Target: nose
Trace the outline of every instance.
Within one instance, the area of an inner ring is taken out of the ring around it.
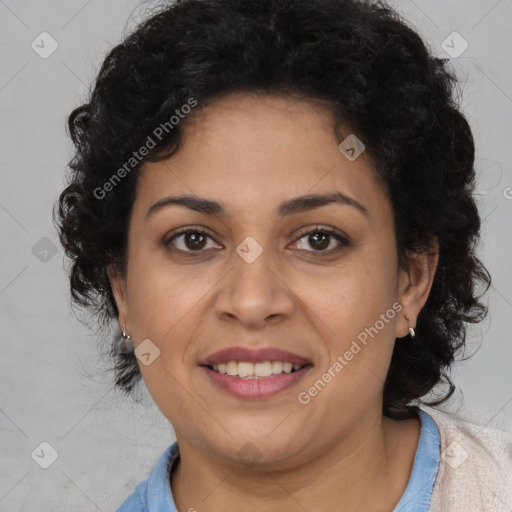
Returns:
[[[281,321],[292,316],[296,306],[296,302],[285,276],[280,272],[277,265],[273,265],[267,251],[263,250],[260,256],[252,262],[248,262],[238,255],[234,255],[234,261],[232,269],[224,279],[215,299],[215,311],[217,316],[224,321],[242,324],[247,328],[255,329],[263,327],[270,322],[276,322]]]

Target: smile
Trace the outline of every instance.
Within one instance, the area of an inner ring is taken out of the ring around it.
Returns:
[[[314,367],[310,364],[290,366],[291,363],[276,361],[272,362],[252,363],[230,361],[229,363],[210,366],[200,366],[216,389],[236,397],[246,399],[263,399],[275,396],[294,386]],[[265,373],[264,377],[256,373]],[[271,370],[271,375],[266,375]],[[226,373],[219,371],[224,369]],[[233,373],[229,375],[228,370]]]
[[[303,356],[274,347],[265,347],[256,349],[242,346],[226,348],[208,356],[199,363],[199,367],[205,372],[210,381],[217,389],[237,397],[247,399],[261,399],[274,396],[293,386],[307,374],[313,367],[312,361]]]
[[[298,364],[294,365],[290,362],[274,361],[267,361],[258,363],[230,361],[226,363],[215,364],[210,367],[212,370],[218,373],[246,379],[258,379],[269,378],[275,375],[279,375],[283,373],[288,374],[300,370],[304,365]]]

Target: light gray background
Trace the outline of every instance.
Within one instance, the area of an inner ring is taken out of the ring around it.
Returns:
[[[2,238],[0,249],[0,336],[2,349],[0,359],[0,511],[113,511],[143,478],[147,476],[162,451],[175,439],[173,431],[142,388],[137,400],[128,400],[112,389],[112,379],[99,352],[106,349],[85,326],[72,317],[62,250],[44,255],[39,244],[59,246],[51,220],[50,211],[64,185],[64,172],[73,150],[65,130],[66,117],[83,99],[107,51],[134,25],[155,2],[80,0],[50,0],[45,2],[0,0],[0,174],[0,227]],[[512,197],[512,144],[510,139],[512,114],[512,66],[510,61],[512,0],[447,1],[395,0],[391,2],[413,24],[438,56],[447,56],[440,44],[455,30],[469,43],[469,49],[451,62],[463,84],[463,109],[469,118],[477,144],[478,200],[483,222],[482,243],[478,251],[495,280],[487,298],[490,308],[488,320],[470,331],[469,353],[482,346],[474,357],[456,367],[453,377],[460,390],[446,409],[500,428],[512,430],[512,393],[510,323],[512,312],[512,278],[510,273]],[[43,30],[51,34],[60,47],[48,58],[43,60],[30,46]],[[30,455],[45,440],[58,452],[58,459],[47,469],[41,469]]]

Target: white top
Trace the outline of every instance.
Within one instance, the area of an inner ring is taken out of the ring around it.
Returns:
[[[447,413],[430,407],[425,409],[434,420],[440,430],[440,463],[432,494],[429,512],[512,512],[512,434],[498,429],[473,423],[452,413]]]

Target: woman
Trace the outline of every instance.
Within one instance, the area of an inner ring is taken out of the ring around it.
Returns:
[[[448,371],[465,342],[466,324],[482,321],[487,311],[474,291],[478,285],[490,286],[490,276],[475,254],[481,222],[474,200],[474,144],[470,127],[452,98],[456,80],[442,60],[430,55],[420,38],[388,5],[353,0],[185,0],[166,5],[107,55],[89,101],[72,112],[68,123],[76,149],[69,186],[61,194],[57,216],[62,243],[72,261],[70,278],[73,298],[80,305],[92,308],[104,324],[116,320],[123,335],[114,344],[118,385],[129,393],[140,376],[175,431],[177,441],[162,455],[151,475],[137,486],[118,511],[174,511],[276,510],[468,511],[511,510],[512,439],[504,432],[473,424],[435,409],[454,392]],[[437,399],[426,398],[436,385]]]

